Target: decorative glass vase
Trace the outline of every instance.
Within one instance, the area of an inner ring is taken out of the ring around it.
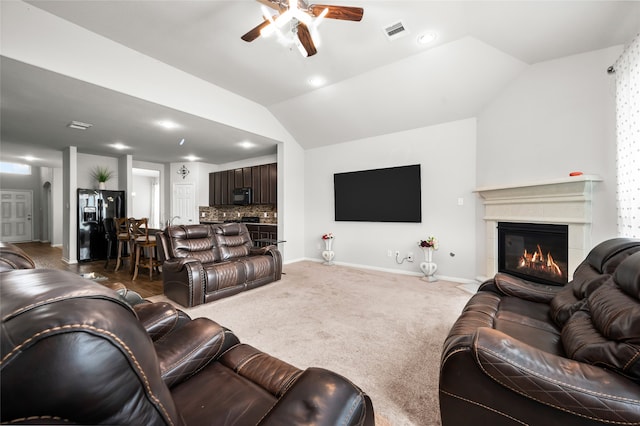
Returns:
[[[433,247],[422,247],[423,250],[425,261],[420,263],[420,268],[424,275],[423,279],[429,282],[433,282],[438,280],[434,276],[437,269],[437,265],[432,261]]]

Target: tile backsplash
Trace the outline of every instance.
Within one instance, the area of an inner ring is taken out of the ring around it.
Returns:
[[[236,219],[245,216],[255,216],[260,218],[260,223],[277,224],[277,210],[275,206],[270,204],[254,204],[250,205],[244,206],[239,205],[219,206],[199,206],[199,220],[209,222],[222,222],[226,220]]]

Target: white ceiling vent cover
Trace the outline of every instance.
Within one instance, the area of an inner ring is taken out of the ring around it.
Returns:
[[[383,28],[386,35],[389,40],[394,40],[403,37],[409,33],[408,29],[404,25],[404,24],[400,21],[394,23]]]

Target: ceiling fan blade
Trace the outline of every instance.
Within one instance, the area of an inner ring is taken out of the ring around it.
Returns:
[[[338,6],[318,4],[312,4],[307,9],[310,14],[315,17],[320,15],[324,9],[328,9],[328,12],[325,18],[354,21],[361,21],[364,12],[363,8],[344,6]]]
[[[271,23],[266,19],[261,23],[242,36],[241,39],[247,42],[250,42],[256,39],[261,35],[260,31],[265,27]]]
[[[297,28],[297,36],[300,42],[306,51],[307,53],[307,57],[313,56],[318,52],[315,46],[309,30],[307,26],[304,23],[300,22]]]
[[[281,10],[282,8],[280,1],[276,0],[256,0],[260,3],[264,5],[272,8],[277,10]]]

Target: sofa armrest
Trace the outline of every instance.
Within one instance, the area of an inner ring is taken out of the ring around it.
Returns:
[[[192,319],[186,313],[165,302],[147,302],[134,305],[133,308],[139,320],[153,341],[155,341],[181,327]]]
[[[543,303],[549,303],[557,293],[563,289],[563,286],[554,286],[541,284],[519,278],[503,273],[497,273],[493,279],[483,282],[478,291],[491,291],[498,294],[507,295],[534,302]]]
[[[472,351],[478,365],[484,373],[497,383],[531,400],[587,419],[616,424],[638,424],[640,420],[640,397],[637,384],[619,374],[591,365],[565,358],[539,350],[492,328],[481,327],[476,332],[472,347]]]
[[[259,425],[266,426],[289,424],[312,424],[316,426],[355,425],[374,425],[373,407],[370,398],[345,378],[333,372],[319,368],[307,368],[287,390],[269,412],[264,416]]]
[[[189,257],[183,258],[173,258],[165,260],[162,266],[164,271],[173,272],[179,272],[183,270],[187,264],[199,264],[201,263],[198,259]]]
[[[212,361],[216,360],[223,353],[231,347],[239,343],[237,337],[227,329],[206,318],[197,318],[188,322],[175,331],[164,336],[155,342],[155,347],[160,367],[162,377],[168,387],[174,386],[195,374]]]

